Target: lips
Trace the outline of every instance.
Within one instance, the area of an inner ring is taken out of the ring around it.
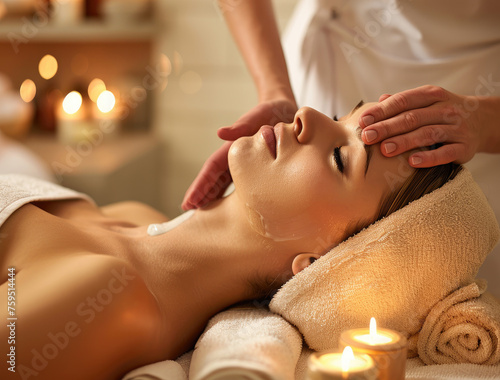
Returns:
[[[263,138],[272,156],[275,158],[277,153],[276,150],[276,138],[273,127],[269,126],[266,125],[261,128],[261,135]]]

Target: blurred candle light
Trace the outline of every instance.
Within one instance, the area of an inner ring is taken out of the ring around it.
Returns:
[[[46,55],[40,60],[39,65],[39,73],[41,77],[47,80],[48,80],[54,77],[58,70],[58,63],[56,59],[56,58],[51,55]]]
[[[97,78],[94,78],[90,83],[88,87],[88,93],[91,100],[95,103],[96,103],[100,95],[107,89],[105,84],[101,79]]]
[[[53,2],[53,10],[51,16],[52,21],[58,24],[72,24],[79,23],[82,19],[84,15],[85,7],[84,0],[58,0]]]
[[[36,94],[36,86],[34,82],[30,79],[27,79],[21,84],[20,89],[20,95],[23,101],[27,103],[30,103],[34,98]]]
[[[113,132],[117,132],[118,128],[118,119],[115,104],[116,106],[116,98],[114,94],[109,90],[104,91],[98,96],[94,110],[94,118],[97,122],[100,130],[104,132],[108,135],[113,135]]]
[[[78,112],[80,109],[82,105],[83,101],[82,97],[80,93],[76,91],[71,91],[65,98],[62,105],[64,110],[67,114],[72,115]]]
[[[87,142],[91,137],[92,131],[95,127],[93,123],[87,119],[87,115],[81,94],[75,90],[66,95],[58,112],[57,129],[58,138],[61,143],[71,145],[76,145],[81,142]]]
[[[96,103],[99,110],[104,113],[108,113],[113,110],[114,107],[116,102],[114,94],[111,92],[106,90],[99,95]]]

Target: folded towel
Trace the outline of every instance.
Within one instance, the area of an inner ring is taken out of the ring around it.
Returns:
[[[164,361],[155,363],[138,368],[130,372],[121,379],[123,380],[188,380],[186,373],[180,364],[175,361],[171,360],[166,360]]]
[[[418,354],[425,364],[449,364],[456,363],[495,364],[500,362],[500,303],[490,294],[486,292],[486,281],[477,280],[477,281],[452,293],[444,299],[436,304],[428,315],[418,336]]]
[[[401,331],[408,339],[419,332],[428,314],[436,303],[458,288],[472,283],[482,262],[498,240],[500,235],[499,226],[486,198],[465,168],[453,179],[440,188],[426,195],[365,229],[339,245],[288,281],[271,300],[270,309],[281,315],[299,329],[309,347],[315,350],[333,349],[337,347],[339,335],[345,329],[367,327],[371,316],[376,317],[379,326]],[[416,356],[417,352],[409,349],[410,356]]]
[[[23,175],[11,174],[0,175],[0,226],[7,220],[9,216],[22,206],[28,203],[36,201],[44,201],[70,199],[83,199],[93,203],[92,199],[86,195],[58,185],[42,180],[36,178]]]
[[[495,366],[487,365],[482,365],[466,363],[457,364],[426,365],[418,358],[407,359],[405,380],[500,380],[500,364]]]
[[[249,307],[236,307],[220,313],[210,320],[204,332],[197,342],[192,358],[189,375],[189,380],[293,380],[295,375],[295,366],[301,353],[302,343],[302,338],[298,331],[280,316],[274,314],[263,308]]]

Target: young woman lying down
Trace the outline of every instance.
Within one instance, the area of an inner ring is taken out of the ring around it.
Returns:
[[[57,379],[118,379],[133,368],[166,359],[174,359],[191,348],[211,316],[240,301],[265,297],[330,249],[366,226],[442,185],[457,174],[461,166],[452,164],[426,169],[412,169],[404,157],[387,158],[381,155],[378,146],[365,146],[360,139],[359,115],[368,105],[359,104],[352,112],[337,121],[310,108],[302,108],[296,113],[293,123],[262,127],[254,136],[241,138],[234,142],[229,153],[230,170],[235,186],[234,193],[194,212],[189,218],[167,233],[151,236],[147,231],[150,224],[167,222],[167,217],[142,204],[126,202],[99,208],[85,199],[30,202],[15,210],[1,226],[0,259],[2,285],[0,291],[1,319],[7,321],[8,269],[16,267],[16,378]],[[3,327],[0,338],[4,348],[10,332]],[[0,184],[3,188],[11,177],[5,175]]]

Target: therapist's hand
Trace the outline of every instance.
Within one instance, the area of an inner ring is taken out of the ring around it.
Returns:
[[[231,126],[223,127],[218,130],[218,136],[223,139],[228,141],[224,144],[208,158],[201,170],[185,194],[182,206],[184,210],[199,208],[212,201],[221,197],[231,182],[231,179],[228,166],[228,152],[233,141],[240,137],[253,135],[264,125],[274,125],[280,122],[292,122],[297,109],[295,101],[287,99],[276,99],[278,100],[263,101],[241,117]]]
[[[424,147],[439,143],[444,143],[438,149],[415,153],[408,158],[410,165],[417,168],[430,167],[451,162],[464,163],[470,160],[477,151],[492,152],[497,148],[491,146],[489,139],[497,140],[498,136],[497,129],[494,124],[498,116],[498,104],[495,111],[495,105],[499,98],[484,96],[463,96],[455,94],[436,86],[427,85],[392,95],[381,95],[378,104],[365,110],[360,116],[359,123],[363,129],[362,136],[363,141],[367,144],[381,143],[381,152],[384,156],[391,157],[416,148]]]

